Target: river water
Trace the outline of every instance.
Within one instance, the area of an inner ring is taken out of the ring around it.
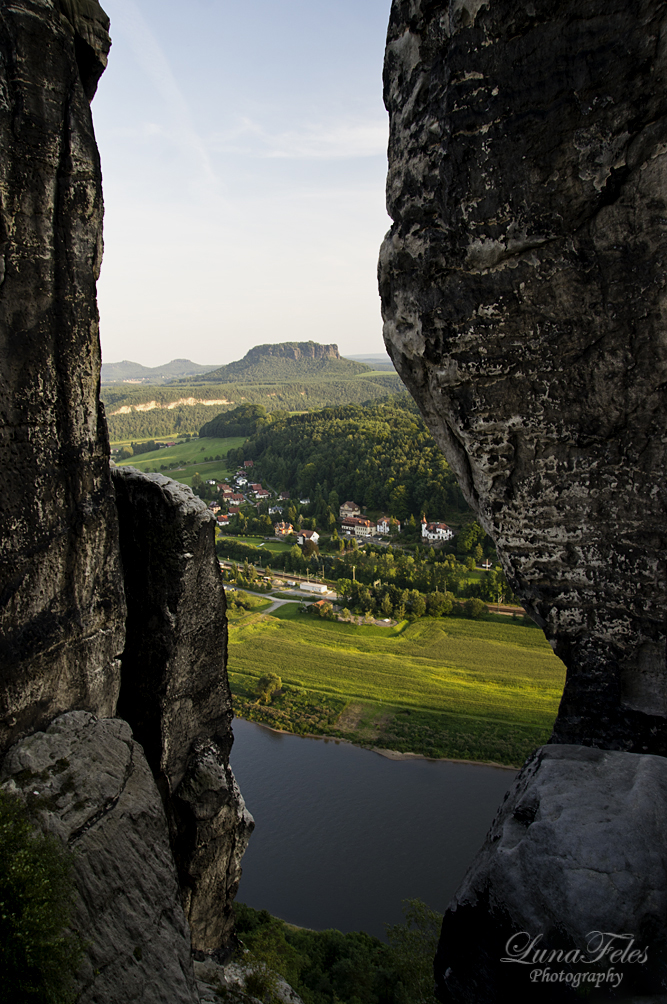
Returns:
[[[235,719],[231,763],[248,808],[257,820],[244,860],[238,899],[258,909],[263,908],[293,924],[316,929],[363,930],[382,938],[385,924],[402,922],[401,900],[417,897],[443,913],[481,844],[496,811],[515,775],[511,770],[480,765],[421,760],[393,761],[346,743],[281,734],[242,719]]]

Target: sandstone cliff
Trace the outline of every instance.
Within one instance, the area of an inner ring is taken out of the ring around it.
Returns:
[[[146,475],[131,467],[113,470],[120,524],[120,541],[128,609],[126,645],[122,656],[122,680],[118,713],[131,724],[153,770],[167,810],[175,856],[195,950],[216,950],[228,943],[232,925],[231,908],[240,878],[240,861],[254,824],[245,807],[230,766],[232,703],[226,672],[227,628],[224,588],[214,545],[214,517],[190,489],[158,474]]]
[[[549,3],[395,0],[392,10],[385,70],[385,97],[391,120],[388,207],[394,222],[381,253],[380,280],[388,351],[460,479],[463,491],[496,543],[513,587],[567,666],[567,684],[555,731],[556,739],[640,752],[667,753],[666,601],[665,544],[664,422],[667,351],[664,334],[667,98],[664,8],[652,0]]]
[[[103,212],[99,162],[88,99],[79,73],[73,27],[49,0],[20,0],[0,3],[0,444],[0,659],[3,683],[0,693],[0,750],[23,733],[43,726],[59,713],[77,707],[104,716],[114,714],[120,680],[120,658],[124,635],[124,599],[117,542],[117,521],[109,472],[107,435],[98,395],[100,356],[95,284],[101,261]]]
[[[654,824],[667,810],[661,757],[667,755],[665,400],[667,365],[666,313],[667,67],[665,5],[650,1],[393,0],[385,60],[385,99],[390,115],[388,208],[394,222],[381,251],[379,274],[387,348],[487,532],[495,539],[510,583],[567,667],[567,682],[551,742],[563,744],[562,757],[545,749],[521,776],[445,919],[436,970],[441,1001],[475,1001],[576,999],[572,986],[512,985],[502,958],[508,932],[525,930],[551,944],[580,944],[583,930],[619,930],[647,940],[654,968],[635,966],[621,993],[666,994],[664,945],[667,934],[663,842]],[[619,751],[604,756],[583,747]],[[599,999],[616,999],[608,987]]]
[[[0,703],[0,777],[24,798],[39,823],[85,851],[75,872],[81,900],[78,921],[91,946],[88,973],[82,976],[82,1000],[107,1004],[197,999],[189,947],[224,955],[231,939],[231,906],[240,875],[240,860],[253,825],[230,769],[231,699],[226,674],[226,631],[224,595],[213,543],[213,523],[190,491],[164,478],[127,473],[118,477],[120,518],[110,474],[108,439],[99,393],[100,355],[95,285],[102,255],[101,173],[89,105],[109,53],[108,18],[94,0],[0,0]],[[39,782],[40,799],[34,799],[33,774]],[[120,877],[127,864],[127,889]]]

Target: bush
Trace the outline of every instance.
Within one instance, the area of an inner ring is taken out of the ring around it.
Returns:
[[[78,935],[66,929],[73,909],[74,887],[71,874],[72,858],[55,837],[35,832],[23,803],[16,797],[0,791],[0,973],[0,1003],[5,1004],[27,1001],[37,1004],[66,1004],[74,1000],[73,976],[82,954],[82,943]]]
[[[480,599],[474,597],[469,599],[463,604],[463,608],[465,615],[471,618],[476,619],[490,612],[488,608]]]
[[[272,673],[264,675],[257,681],[256,692],[258,699],[264,703],[270,703],[272,697],[282,689],[282,679],[277,675]]]

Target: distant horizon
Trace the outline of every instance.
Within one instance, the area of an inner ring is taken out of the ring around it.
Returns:
[[[168,365],[174,362],[184,362],[199,366],[205,366],[213,370],[231,362],[237,361],[236,357],[222,362],[217,361],[213,363],[201,363],[186,356],[176,356],[164,362],[154,363],[142,363],[135,359],[102,360],[102,365],[107,366],[116,366],[124,363],[128,363],[141,366],[150,369],[157,369]],[[339,347],[339,354],[344,358],[355,360],[367,358],[389,359],[390,358],[386,350],[382,351],[371,351],[352,354],[342,352]]]
[[[103,263],[98,289],[103,360],[133,360],[152,369],[154,359],[187,355],[230,363],[258,343],[290,341],[336,342],[342,354],[382,352],[382,325],[376,273],[380,245],[391,224],[384,207],[388,121],[382,100],[382,67],[391,0],[310,1],[308,5],[257,0],[243,5],[196,0],[186,5],[153,0],[105,0],[113,42],[108,64],[91,107],[102,166],[105,209]]]

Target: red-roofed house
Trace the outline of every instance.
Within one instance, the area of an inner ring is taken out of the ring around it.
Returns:
[[[278,536],[287,536],[294,532],[293,527],[291,523],[279,522],[274,525],[274,533]]]

